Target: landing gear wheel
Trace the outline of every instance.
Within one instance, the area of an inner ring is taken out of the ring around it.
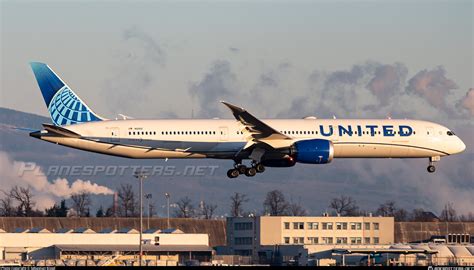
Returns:
[[[231,169],[227,171],[227,176],[230,178],[235,178],[239,176],[239,171],[236,169]]]
[[[238,169],[239,174],[245,174],[247,169],[248,168],[244,165],[239,165],[237,166],[236,167],[237,171]]]
[[[427,171],[430,173],[434,173],[436,169],[434,165],[430,165],[427,167]]]
[[[257,173],[263,173],[265,170],[265,166],[263,164],[259,163],[255,165],[255,170],[256,168]]]
[[[245,175],[249,177],[251,177],[255,176],[257,172],[255,168],[253,167],[249,167],[251,168],[247,168],[245,172]]]

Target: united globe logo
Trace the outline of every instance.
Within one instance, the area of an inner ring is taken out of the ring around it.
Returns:
[[[69,125],[79,123],[94,121],[99,121],[100,119],[91,112],[71,90],[65,85],[62,89],[57,92],[51,101],[48,108],[53,122],[56,126]]]

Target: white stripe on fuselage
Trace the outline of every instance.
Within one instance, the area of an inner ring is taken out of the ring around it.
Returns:
[[[188,119],[174,119],[172,120],[115,120],[92,122],[67,126],[63,127],[81,135],[85,139],[50,137],[43,137],[42,139],[68,146],[85,150],[107,154],[135,158],[203,158],[207,157],[222,158],[230,158],[246,144],[248,134],[242,133],[243,125],[235,120],[215,119],[208,120]],[[331,140],[334,144],[334,158],[365,158],[376,157],[381,158],[396,157],[401,158],[443,156],[459,152],[462,143],[457,136],[447,136],[447,128],[435,123],[415,120],[377,119],[352,120],[348,119],[263,119],[262,121],[277,130],[291,137],[296,141],[315,138]],[[409,136],[403,136],[407,128],[400,130],[400,126],[409,126],[412,132]],[[331,125],[334,134],[327,136]],[[343,131],[352,128],[352,135]],[[320,132],[325,131],[326,136]],[[371,133],[375,129],[375,134]]]

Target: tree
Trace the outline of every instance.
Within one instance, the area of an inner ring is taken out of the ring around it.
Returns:
[[[474,220],[474,213],[470,212],[467,215],[463,214],[459,216],[459,221],[466,222],[473,222]]]
[[[102,204],[97,211],[96,213],[96,217],[104,217],[105,215],[104,210]]]
[[[243,208],[243,204],[247,202],[248,202],[248,200],[245,194],[240,194],[242,193],[235,192],[233,196],[230,197],[231,201],[231,208],[230,212],[232,217],[239,217],[243,216],[244,211]]]
[[[182,198],[176,203],[177,207],[177,209],[175,209],[175,217],[182,218],[189,218],[194,217],[195,212],[194,207],[190,198],[186,196],[187,197]]]
[[[379,215],[387,217],[394,217],[395,221],[404,221],[408,220],[408,213],[405,209],[401,208],[397,208],[396,203],[393,201],[386,201],[386,202],[380,205],[376,212],[377,215]]]
[[[108,207],[105,212],[105,217],[113,217],[115,214],[113,208],[114,207]]]
[[[341,215],[342,216],[352,216],[357,215],[358,207],[355,200],[352,197],[348,196],[341,195],[341,196],[337,198],[333,198],[330,203],[329,207],[333,209],[336,213]]]
[[[139,209],[137,199],[135,193],[134,193],[132,185],[128,184],[121,184],[121,185],[118,191],[119,205],[119,207],[118,211],[122,217],[123,216],[128,217],[132,216],[136,216]]]
[[[302,207],[300,203],[290,203],[288,206],[288,215],[293,216],[305,216],[307,215],[307,211]]]
[[[201,207],[201,214],[204,219],[212,219],[214,215],[216,208],[217,210],[217,205],[213,204],[207,204],[207,203],[203,201]]]
[[[82,192],[75,193],[71,195],[71,199],[73,203],[72,207],[75,211],[77,215],[81,217],[85,217],[90,216],[89,210],[89,206],[90,208],[92,202],[90,193],[84,191],[80,191]]]
[[[457,216],[456,211],[454,208],[454,205],[450,202],[449,202],[445,204],[444,208],[441,213],[440,218],[441,221],[450,222],[456,221],[457,220]]]
[[[46,215],[46,216],[51,217],[66,217],[69,209],[67,208],[65,200],[61,200],[60,204],[59,206],[56,202],[51,208],[45,209]]]
[[[426,211],[422,208],[415,208],[417,209],[413,209],[410,215],[410,220],[412,221],[416,221],[423,222],[428,220],[425,220],[426,215],[424,214],[425,212]]]
[[[15,216],[15,208],[13,205],[12,199],[8,196],[3,197],[5,198],[0,199],[0,216],[10,217],[11,216]],[[7,195],[9,194],[4,194]]]
[[[409,217],[408,211],[402,208],[398,209],[397,209],[394,214],[394,220],[398,222],[405,221],[406,221],[410,218]]]
[[[377,215],[383,216],[385,217],[390,216],[394,216],[395,210],[396,212],[395,202],[393,201],[386,201],[386,202],[380,205],[376,212]]]
[[[264,210],[265,213],[270,215],[273,216],[279,216],[286,215],[289,205],[285,198],[284,194],[279,190],[274,190],[267,193],[266,198],[263,204]]]
[[[35,203],[32,198],[33,198],[33,195],[30,189],[30,187],[25,187],[27,188],[15,186],[10,190],[9,195],[9,197],[17,202],[17,215],[20,216],[30,216],[34,215],[36,216],[40,213],[33,211],[33,206],[34,208]]]

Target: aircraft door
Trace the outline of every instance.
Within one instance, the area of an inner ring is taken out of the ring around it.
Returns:
[[[111,127],[113,128],[108,128],[109,133],[110,137],[110,141],[113,142],[120,142],[120,129],[117,127]]]
[[[228,128],[226,127],[219,127],[219,135],[220,141],[227,141],[228,139]]]
[[[434,128],[432,127],[428,127],[426,128],[427,130],[427,135],[430,136],[434,136],[435,134]]]

